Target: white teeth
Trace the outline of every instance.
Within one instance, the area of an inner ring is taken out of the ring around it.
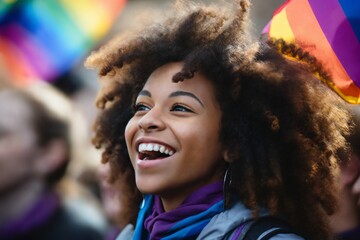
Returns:
[[[171,156],[172,155],[174,154],[174,151],[166,148],[165,146],[157,144],[147,143],[149,144],[144,143],[140,143],[142,144],[139,144],[138,149],[139,152],[150,151],[157,151],[161,153],[164,153]]]
[[[151,144],[149,144],[147,145],[145,150],[149,151],[153,151],[153,145]]]
[[[146,144],[140,144],[138,149],[140,153],[141,152],[144,151],[146,147]]]
[[[157,144],[155,144],[153,148],[154,151],[159,151],[159,145]]]
[[[163,147],[162,145],[159,150],[160,150],[161,153],[164,153],[165,149],[164,145]]]

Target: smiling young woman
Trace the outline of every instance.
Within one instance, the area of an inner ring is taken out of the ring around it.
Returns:
[[[324,73],[318,64],[311,68],[306,64],[285,58],[277,52],[271,43],[257,43],[248,38],[246,29],[249,1],[242,0],[227,7],[197,5],[189,3],[176,5],[175,11],[169,11],[170,17],[151,26],[147,26],[131,37],[117,39],[88,58],[86,66],[98,68],[103,86],[96,103],[102,110],[95,124],[96,135],[94,141],[96,146],[104,149],[103,162],[110,162],[114,179],[120,174],[124,174],[127,187],[125,204],[134,207],[133,215],[127,220],[136,228],[123,230],[118,239],[240,239],[251,220],[268,216],[286,221],[289,227],[273,235],[271,239],[302,239],[296,232],[308,239],[329,239],[328,216],[336,209],[336,191],[334,180],[338,171],[337,149],[346,148],[345,138],[349,130],[349,117],[342,100],[315,76]],[[305,52],[292,48],[296,54],[306,56]]]
[[[136,184],[141,193],[157,193],[161,198],[165,211],[173,210],[183,202],[187,196],[202,186],[221,180],[225,166],[225,162],[220,160],[224,158],[225,149],[222,145],[219,138],[221,114],[220,107],[216,100],[213,84],[201,74],[195,74],[192,81],[186,81],[175,84],[172,80],[172,76],[181,70],[183,63],[169,63],[155,70],[150,76],[135,102],[135,113],[127,125],[125,135],[129,153],[135,173]],[[160,153],[163,147],[164,152]]]

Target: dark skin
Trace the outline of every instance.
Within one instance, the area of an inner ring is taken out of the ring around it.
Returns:
[[[212,82],[216,90],[215,94],[222,112],[220,140],[227,149],[228,167],[233,174],[232,184],[228,186],[225,194],[234,195],[253,211],[256,217],[259,205],[267,208],[275,215],[285,216],[289,223],[310,239],[329,239],[328,214],[334,213],[336,206],[335,175],[338,169],[337,150],[346,147],[345,137],[349,130],[349,116],[343,103],[323,82],[316,78],[313,73],[317,73],[323,81],[330,84],[331,80],[312,57],[294,46],[286,44],[282,41],[274,41],[260,45],[254,44],[245,34],[246,18],[248,7],[248,1],[239,1],[239,5],[229,9],[222,13],[216,8],[179,6],[175,11],[182,11],[186,14],[170,13],[173,17],[159,25],[147,27],[131,40],[115,42],[110,46],[92,55],[87,61],[87,66],[98,68],[100,77],[104,78],[104,85],[98,97],[97,104],[102,110],[94,126],[96,133],[94,140],[95,146],[104,148],[103,162],[110,162],[114,178],[123,172],[127,172],[126,185],[136,190],[133,170],[127,152],[123,133],[126,125],[133,113],[131,106],[151,73],[159,67],[170,62],[182,61],[184,64],[181,70],[173,76],[173,82],[192,81],[195,72],[201,72]],[[129,194],[128,204],[133,206],[135,210],[130,220],[135,221],[141,192],[132,190]],[[302,61],[296,62],[285,58],[276,49],[289,49]],[[312,62],[311,67],[301,62]]]

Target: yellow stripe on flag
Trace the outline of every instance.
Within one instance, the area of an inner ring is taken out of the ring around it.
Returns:
[[[272,38],[281,38],[288,42],[294,42],[294,35],[288,21],[286,13],[285,8],[281,11],[281,12],[274,16],[271,23],[269,35]]]

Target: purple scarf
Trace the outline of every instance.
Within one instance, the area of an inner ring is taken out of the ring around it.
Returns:
[[[182,204],[172,211],[165,212],[162,205],[161,200],[158,196],[154,196],[154,202],[152,206],[152,212],[149,216],[145,217],[144,224],[145,229],[149,234],[150,239],[194,239],[198,236],[202,229],[206,226],[213,216],[223,211],[223,183],[221,181],[205,186],[199,189],[186,198]]]
[[[41,225],[47,221],[57,209],[60,203],[59,198],[55,193],[50,192],[43,195],[38,202],[35,203],[34,206],[21,217],[0,227],[0,239],[4,239],[15,236],[19,234],[25,233]]]

